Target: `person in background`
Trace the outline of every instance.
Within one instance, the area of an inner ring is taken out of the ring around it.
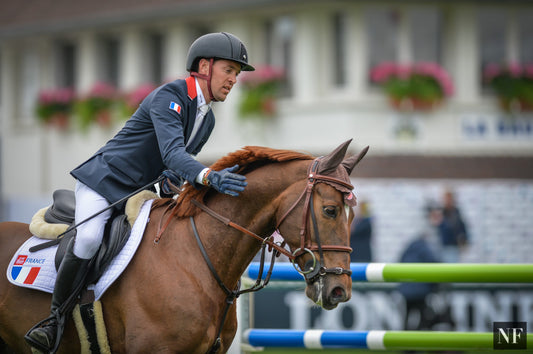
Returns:
[[[467,228],[464,222],[459,209],[456,204],[455,198],[453,192],[449,190],[445,190],[443,197],[443,222],[447,225],[442,230],[441,237],[443,249],[442,250],[442,261],[448,263],[455,263],[459,261],[461,252],[466,246],[468,242],[468,237]]]
[[[350,256],[351,258],[351,262],[372,262],[372,251],[371,247],[372,235],[372,219],[369,207],[368,202],[363,200],[359,204],[358,210],[356,210],[355,217],[352,223],[350,238],[350,244],[353,250]]]
[[[425,263],[440,262],[440,233],[443,226],[443,220],[442,209],[434,203],[430,203],[425,210],[426,221],[422,231],[406,248],[403,252],[399,261],[403,263]],[[431,308],[427,304],[427,296],[437,291],[437,285],[432,283],[401,283],[397,289],[404,296],[406,307],[406,311],[404,325],[404,330],[428,330],[434,324],[435,314]],[[417,314],[418,321],[412,319]]]

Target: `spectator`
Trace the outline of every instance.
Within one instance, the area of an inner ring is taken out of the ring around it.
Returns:
[[[361,201],[352,225],[351,230],[350,243],[353,250],[351,254],[351,262],[371,262],[372,260],[371,240],[372,236],[372,218],[369,211],[368,204],[366,201]]]
[[[467,229],[465,223],[464,223],[459,209],[456,205],[454,195],[450,190],[446,190],[443,197],[443,221],[446,226],[441,229],[442,233],[441,234],[443,250],[442,251],[442,260],[447,263],[454,263],[459,261],[461,252],[467,244],[468,238]]]
[[[440,262],[439,255],[440,242],[439,238],[440,228],[442,224],[442,209],[433,204],[427,207],[426,212],[427,219],[425,227],[419,236],[410,243],[401,255],[400,262],[407,263],[417,263]],[[404,330],[419,330],[430,329],[434,322],[435,318],[435,314],[431,308],[426,303],[427,296],[437,291],[437,285],[432,283],[403,283],[399,285],[398,290],[404,297],[406,305],[406,312],[404,326]],[[411,319],[415,313],[418,314],[418,320],[415,325]]]

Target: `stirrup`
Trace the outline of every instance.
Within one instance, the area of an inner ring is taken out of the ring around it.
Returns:
[[[51,314],[50,316],[39,322],[35,325],[25,334],[24,338],[27,343],[33,348],[43,353],[47,354],[51,353],[52,354],[57,352],[64,329],[65,323],[65,317],[56,312]],[[34,338],[30,337],[30,333],[36,329],[44,327],[51,322],[56,322],[56,335],[52,343],[53,347],[52,348],[44,346],[41,342],[36,341]]]

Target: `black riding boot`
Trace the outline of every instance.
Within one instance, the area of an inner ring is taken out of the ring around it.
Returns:
[[[84,280],[87,273],[87,268],[90,260],[79,258],[73,254],[73,250],[74,240],[72,240],[69,245],[59,268],[52,297],[51,314],[40,326],[32,328],[25,336],[26,343],[37,349],[47,353],[53,350],[55,346],[59,323],[60,316],[66,316],[68,313],[63,313],[64,309],[60,309],[61,305],[69,298],[74,291]]]

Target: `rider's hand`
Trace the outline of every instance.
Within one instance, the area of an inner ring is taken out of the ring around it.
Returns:
[[[173,195],[179,192],[179,190],[184,181],[181,177],[171,170],[165,170],[161,175],[165,177],[160,183],[160,188],[162,192],[166,195]]]
[[[233,196],[238,196],[240,192],[244,191],[244,189],[247,184],[245,176],[238,174],[232,173],[239,169],[239,165],[234,166],[220,171],[209,170],[207,176],[208,185],[212,187],[219,192],[227,194]]]

